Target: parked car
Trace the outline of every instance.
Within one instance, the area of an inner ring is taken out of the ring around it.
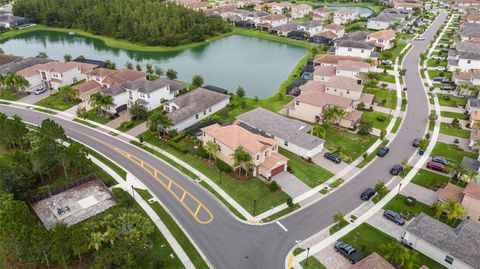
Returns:
[[[368,189],[364,190],[360,196],[361,199],[365,201],[367,201],[372,197],[374,196],[376,192],[371,188],[366,188]]]
[[[384,218],[385,218],[399,225],[404,225],[405,223],[405,219],[398,213],[394,211],[390,210],[385,210],[383,214]]]
[[[448,79],[444,77],[435,77],[431,79],[436,82],[441,82],[445,79]]]
[[[448,69],[446,67],[442,66],[436,66],[434,69],[438,71],[445,71]]]
[[[418,36],[414,38],[414,40],[419,41],[425,40],[425,37],[423,36]]]
[[[364,258],[364,255],[359,252],[352,246],[346,243],[339,241],[337,241],[334,246],[334,250],[335,252],[339,252],[341,254],[349,260],[351,264],[354,264],[360,261]]]
[[[403,171],[403,167],[401,165],[397,164],[393,166],[390,170],[390,174],[393,175],[398,175]]]
[[[449,41],[451,40],[445,37],[443,37],[442,36],[441,41]]]
[[[439,163],[443,165],[448,165],[449,161],[448,160],[441,156],[433,156],[432,159],[433,162]]]
[[[446,58],[441,56],[435,55],[434,55],[430,57],[433,59],[438,60],[443,60]]]
[[[325,158],[337,164],[341,163],[341,157],[337,154],[335,153],[327,152],[324,154],[324,158]]]
[[[445,91],[451,91],[455,90],[455,88],[451,86],[443,86],[445,87],[440,87],[440,90]]]
[[[415,147],[419,147],[421,139],[419,138],[415,138],[412,143],[412,146]]]
[[[381,63],[383,65],[392,65],[393,62],[390,60],[382,60]]]
[[[377,156],[382,157],[383,157],[389,152],[389,148],[387,147],[383,147],[377,152]]]
[[[450,51],[447,49],[441,49],[440,51],[443,53],[447,53]]]
[[[40,88],[39,88],[34,91],[35,96],[36,95],[39,95],[47,91],[48,90],[44,87]]]
[[[442,164],[436,162],[430,161],[429,161],[426,166],[428,169],[444,173],[446,170],[445,171],[445,166]]]

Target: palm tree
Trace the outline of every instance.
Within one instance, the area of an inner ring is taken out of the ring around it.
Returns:
[[[393,241],[388,244],[384,245],[381,245],[380,248],[385,254],[384,258],[388,261],[392,263],[395,263],[399,256],[399,251],[400,253],[401,249],[397,243],[398,242]]]
[[[14,74],[10,74],[2,78],[2,81],[6,88],[12,90],[17,94],[20,90],[24,90],[28,88],[30,85],[28,81],[22,76]]]
[[[457,176],[457,179],[460,180],[463,174],[467,172],[467,169],[461,163],[457,162],[454,166],[452,170],[452,175],[449,180],[449,183],[452,177]]]
[[[327,127],[324,125],[315,125],[311,130],[311,134],[317,136],[322,137],[324,140],[326,136],[326,133]]]
[[[63,96],[64,102],[69,103],[73,101],[78,97],[79,93],[80,92],[76,89],[70,86],[64,86],[59,88],[59,94],[61,94]]]
[[[103,234],[100,232],[96,232],[91,234],[91,242],[90,240],[89,247],[90,249],[93,248],[97,251],[98,251],[103,241]]]
[[[418,259],[418,252],[411,250],[410,250],[406,248],[402,248],[402,252],[400,255],[401,262],[401,266],[406,269],[414,269],[416,263]]]
[[[243,164],[251,161],[251,156],[244,150],[242,146],[240,146],[235,150],[231,156],[234,162],[234,166],[237,167],[239,175],[238,173],[239,178],[240,176],[240,172]]]
[[[96,114],[103,114],[107,112],[105,112],[112,104],[113,106],[113,98],[111,95],[107,95],[100,92],[97,92],[92,95],[89,101],[93,108],[94,107],[96,111]]]
[[[209,159],[213,158],[211,157],[214,156],[215,158],[215,162],[216,160],[216,153],[218,150],[218,145],[212,141],[207,141],[204,147],[205,149],[209,155]]]
[[[147,125],[150,131],[155,133],[157,137],[160,137],[160,133],[165,134],[166,130],[173,125],[173,122],[164,113],[160,112],[155,112],[148,118]]]
[[[436,207],[435,216],[438,220],[442,213],[447,213],[448,217],[448,221],[450,222],[459,218],[466,216],[466,212],[462,205],[460,204],[458,200],[450,199],[448,199],[448,200],[440,202]]]
[[[327,124],[330,124],[334,122],[337,122],[346,115],[346,113],[342,108],[335,106],[331,106],[324,110],[323,115],[323,120],[327,122]]]

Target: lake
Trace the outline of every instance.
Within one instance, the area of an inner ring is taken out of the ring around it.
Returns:
[[[194,75],[198,74],[203,76],[205,83],[225,88],[234,93],[239,85],[245,88],[247,96],[265,98],[273,95],[288,76],[298,62],[308,51],[304,48],[253,37],[234,35],[197,47],[177,52],[139,52],[113,48],[106,46],[101,40],[65,33],[46,31],[33,31],[0,42],[0,46],[6,54],[12,54],[26,57],[35,56],[40,52],[46,52],[49,58],[62,61],[65,54],[69,54],[74,58],[82,54],[87,59],[109,60],[115,63],[118,69],[124,67],[127,62],[144,66],[148,63],[159,66],[165,71],[171,68],[178,72],[178,79],[189,82]]]
[[[367,7],[351,6],[323,6],[326,8],[334,11],[337,10],[344,8],[352,10],[353,12],[358,14],[360,16],[358,17],[366,18],[374,14],[374,11],[371,9]]]

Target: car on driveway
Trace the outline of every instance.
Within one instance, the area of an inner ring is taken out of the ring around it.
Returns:
[[[445,166],[443,164],[431,161],[429,161],[426,166],[428,169],[444,173],[445,172],[446,172]]]
[[[432,159],[433,162],[439,163],[443,165],[448,165],[449,161],[448,160],[441,156],[433,156]]]
[[[364,255],[359,252],[352,246],[346,243],[339,241],[337,241],[334,246],[334,250],[335,252],[339,252],[341,254],[349,260],[351,264],[354,264],[360,261],[364,258]]]
[[[404,225],[405,223],[405,219],[398,213],[394,211],[390,210],[385,210],[383,214],[384,218],[385,218],[399,225]]]
[[[377,156],[382,157],[383,157],[389,152],[389,148],[387,147],[383,147],[377,152]]]
[[[390,170],[390,174],[395,176],[400,174],[403,170],[403,167],[399,164],[397,164],[393,166]]]
[[[431,56],[432,59],[439,60],[444,60],[445,58],[446,57],[442,57],[437,55],[435,55]]]
[[[364,190],[360,196],[361,199],[365,201],[371,200],[369,199],[374,196],[376,192],[372,188],[368,188]]]
[[[419,138],[415,138],[412,143],[412,146],[415,147],[419,147],[421,139]]]
[[[448,69],[446,67],[442,66],[437,66],[433,69],[439,71],[445,71]]]
[[[381,63],[383,65],[392,65],[393,62],[390,60],[382,60]]]
[[[324,158],[325,158],[337,164],[341,163],[341,157],[337,154],[335,153],[327,152],[324,154]]]
[[[44,87],[40,88],[39,88],[34,91],[35,96],[36,95],[39,95],[47,91],[48,90]]]

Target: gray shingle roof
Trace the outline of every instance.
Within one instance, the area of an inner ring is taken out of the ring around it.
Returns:
[[[311,128],[311,126],[300,121],[287,118],[262,108],[257,108],[236,117],[238,120],[243,123],[267,133],[309,150],[313,149],[325,142],[324,140],[312,135],[308,134],[308,132]]]
[[[470,107],[479,108],[480,106],[480,100],[476,98],[470,98],[469,101],[469,105]]]
[[[341,38],[338,39],[340,40],[349,40],[360,41],[364,41],[367,39],[368,33],[363,31],[353,31],[355,32],[351,32],[345,35]]]
[[[357,48],[362,49],[369,49],[369,50],[374,48],[375,47],[363,41],[347,40],[338,40],[334,42],[336,46],[345,47]]]
[[[382,13],[376,17],[368,19],[370,21],[374,21],[389,22],[393,22],[399,20],[390,14]]]
[[[102,90],[103,93],[114,96],[124,92],[128,89],[133,90],[137,90],[142,93],[150,93],[169,85],[170,85],[170,92],[175,92],[187,86],[186,84],[179,82],[173,81],[168,79],[160,78],[153,81],[143,79],[139,79],[132,81],[128,81],[121,83],[112,85],[111,87]]]
[[[11,15],[0,15],[0,23],[5,23],[20,22],[25,20],[25,18],[21,17],[19,17]]]
[[[297,22],[288,22],[288,23],[274,27],[271,29],[274,30],[285,32],[288,31],[293,31],[298,29],[299,23]]]
[[[316,27],[321,26],[323,25],[323,21],[311,20],[309,21],[308,21],[301,23],[302,26],[307,27]]]
[[[13,74],[19,71],[37,64],[44,64],[49,62],[53,60],[33,57],[29,57],[23,59],[5,64],[1,66],[0,67],[0,74],[5,74],[10,73],[8,74]]]
[[[475,172],[479,172],[478,171],[480,167],[480,161],[466,157],[464,157],[461,164],[467,169]]]
[[[412,221],[406,228],[407,231],[413,234],[417,237],[448,253],[452,256],[475,268],[479,268],[480,254],[480,225],[473,222],[467,219],[463,221],[456,228],[452,228],[444,223],[438,221],[423,213],[422,213]]]
[[[458,43],[456,46],[456,50],[459,51],[472,52],[476,53],[480,53],[480,44],[471,43],[467,43],[461,42],[463,43]],[[480,29],[479,30],[480,32]]]
[[[197,114],[222,101],[229,98],[230,96],[202,88],[198,88],[169,101],[175,104],[180,107],[179,108],[167,114],[174,124],[178,123],[196,114]]]
[[[477,38],[480,37],[480,24],[470,23],[466,23],[468,24],[465,24],[463,29],[462,32],[462,36],[467,37]]]

